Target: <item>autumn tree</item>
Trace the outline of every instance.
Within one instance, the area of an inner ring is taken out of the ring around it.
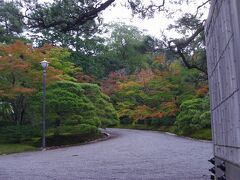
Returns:
[[[177,116],[181,111],[180,107],[182,103],[189,100],[197,98],[205,98],[207,91],[206,83],[200,82],[196,85],[194,81],[191,81],[191,77],[200,72],[196,70],[189,70],[185,68],[178,62],[175,62],[170,64],[167,68],[161,69],[155,67],[154,65],[152,69],[146,69],[139,72],[130,76],[124,81],[118,81],[118,85],[110,95],[112,99],[112,101],[118,112],[121,122],[125,123],[138,123],[147,125],[151,125],[156,127],[161,126],[173,126]],[[157,63],[164,63],[164,58],[157,58]],[[206,97],[206,102],[208,100]]]
[[[16,43],[9,45],[2,45],[0,48],[1,55],[0,60],[0,82],[1,80],[0,94],[1,102],[9,102],[13,110],[12,113],[12,119],[14,123],[19,124],[24,123],[24,117],[26,110],[28,97],[38,90],[41,86],[42,71],[39,63],[43,59],[48,57],[49,53],[49,47],[45,47],[37,49],[32,48],[32,46],[24,44],[23,42],[17,41]],[[50,66],[48,70],[48,82],[55,80],[59,80],[60,78],[61,71],[58,70]]]
[[[102,80],[101,84],[102,90],[105,93],[109,95],[111,95],[120,89],[120,84],[127,81],[128,77],[124,74],[125,73],[120,71],[118,72],[112,72],[108,75],[106,79]]]
[[[96,1],[82,1],[76,0],[64,1],[58,0],[51,3],[41,3],[37,1],[31,1],[25,0],[20,2],[12,3],[14,7],[18,7],[21,9],[11,10],[7,10],[6,12],[15,18],[24,22],[25,28],[33,32],[33,41],[38,40],[38,45],[41,46],[45,43],[57,44],[66,47],[71,47],[79,52],[74,56],[79,59],[83,53],[84,55],[86,51],[84,43],[90,39],[94,40],[94,33],[102,30],[98,28],[102,23],[101,12],[113,4],[116,0]],[[176,57],[180,58],[185,66],[189,68],[195,68],[206,74],[206,63],[205,52],[203,44],[203,30],[204,22],[202,15],[205,7],[207,7],[209,0],[203,1],[204,0],[198,1],[194,0],[188,1],[183,1],[175,0],[167,1],[163,0],[159,2],[144,2],[137,0],[126,0],[126,6],[131,9],[134,15],[138,15],[143,18],[150,17],[154,17],[155,12],[160,12],[171,18],[176,14],[181,17],[173,24],[168,28],[173,29],[182,35],[181,38],[175,39],[160,37],[159,38],[162,42],[158,40],[156,44],[158,48],[164,48],[170,50]],[[196,10],[197,11],[178,15],[181,10],[182,6],[190,5],[193,3],[197,3]],[[123,49],[132,49],[128,45],[123,42],[119,42],[123,44],[120,54],[125,60],[127,56]],[[130,62],[133,67],[138,64],[140,57],[135,57]],[[89,70],[89,64],[85,63],[91,60],[95,64],[99,65],[94,58],[88,58],[84,56],[86,60],[84,65],[88,65]],[[105,65],[112,64],[111,61],[117,62],[112,59],[105,62]],[[125,66],[118,61],[118,66]],[[111,65],[105,69],[113,67]],[[103,71],[97,74],[101,73],[105,75]],[[135,71],[131,69],[128,71]],[[110,72],[115,70],[111,69]],[[99,68],[95,68],[97,71]]]

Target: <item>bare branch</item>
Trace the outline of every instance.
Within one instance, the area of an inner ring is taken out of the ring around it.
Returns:
[[[195,17],[196,17],[198,13],[200,8],[201,8],[211,1],[212,0],[207,0],[207,1],[197,7],[196,12],[194,16]]]
[[[140,1],[128,0],[128,8],[129,6],[132,10],[133,14],[140,14],[138,15],[142,18],[145,18],[146,16],[151,17],[152,17],[155,11],[161,11],[164,9],[162,9],[165,5],[165,0],[162,0],[162,3],[158,5],[157,5],[151,1],[151,4],[149,5],[145,5]]]

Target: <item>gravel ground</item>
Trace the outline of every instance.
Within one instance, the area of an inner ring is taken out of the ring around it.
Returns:
[[[206,161],[212,157],[212,143],[199,141],[177,137],[157,132],[133,130],[113,129],[106,130],[114,136],[108,140],[90,144],[44,151],[31,152],[0,156],[0,180],[115,180],[196,180],[205,180],[210,179],[208,169],[212,166]]]

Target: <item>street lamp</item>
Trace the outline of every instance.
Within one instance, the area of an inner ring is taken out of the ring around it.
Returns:
[[[42,109],[42,150],[45,150],[46,145],[45,136],[46,127],[45,123],[46,119],[45,107],[46,101],[45,103],[46,99],[46,70],[48,66],[49,63],[45,60],[41,61],[40,63],[43,69],[43,95],[42,99],[43,97],[42,102],[43,103],[42,106],[43,104]]]

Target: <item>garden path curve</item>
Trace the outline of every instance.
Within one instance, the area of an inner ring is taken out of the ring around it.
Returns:
[[[30,152],[0,156],[0,179],[3,180],[88,180],[204,180],[209,179],[209,173],[208,169],[212,166],[206,161],[212,157],[212,144],[209,142],[205,142],[188,139],[157,132],[149,131],[114,129],[107,129],[114,136],[105,141],[83,145],[44,151]]]

